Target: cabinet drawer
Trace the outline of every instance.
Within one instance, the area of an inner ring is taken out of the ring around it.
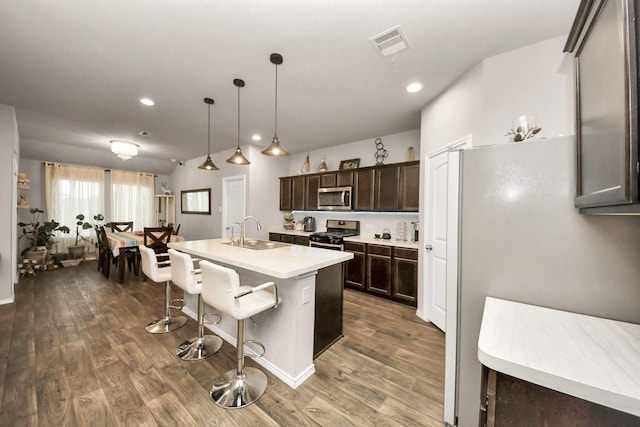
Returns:
[[[369,244],[368,247],[368,253],[371,254],[381,255],[390,257],[392,252],[392,247],[390,246],[385,246]]]
[[[394,250],[394,256],[400,258],[415,260],[419,259],[418,258],[418,251],[417,249],[405,248],[395,247]]]
[[[345,249],[346,251],[357,252],[365,252],[365,244],[361,243],[349,242],[345,242]]]
[[[295,239],[294,235],[282,234],[280,236],[280,241],[282,242],[289,243],[293,244]]]
[[[305,246],[309,246],[309,238],[304,236],[294,236],[294,244],[299,245]]]
[[[269,235],[269,239],[270,241],[274,241],[279,242],[280,240],[280,234],[278,233],[274,233],[270,232]]]

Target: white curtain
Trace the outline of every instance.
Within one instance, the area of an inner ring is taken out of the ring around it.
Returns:
[[[93,223],[93,217],[98,214],[104,214],[104,169],[99,169],[64,165],[46,162],[45,167],[45,191],[47,216],[49,220],[54,220],[69,227],[71,231],[69,234],[56,233],[57,247],[54,251],[64,253],[69,245],[74,245],[76,241],[76,216],[83,213],[85,222]],[[88,252],[92,252],[96,238],[93,228],[84,231],[80,227],[79,232],[86,240],[78,238],[78,244],[84,244]]]
[[[111,170],[111,221],[133,221],[134,230],[141,230],[145,227],[153,226],[154,184],[154,176],[150,174],[135,172],[131,172]]]

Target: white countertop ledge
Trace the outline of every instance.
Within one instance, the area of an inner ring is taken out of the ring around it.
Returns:
[[[270,276],[275,278],[286,279],[295,277],[354,258],[352,253],[297,245],[288,245],[273,249],[257,250],[222,244],[229,239],[208,239],[200,240],[168,243],[169,247],[190,253],[205,258]]]
[[[483,365],[500,372],[567,394],[640,417],[640,325],[583,315],[487,297],[485,303],[478,345],[478,358]]]

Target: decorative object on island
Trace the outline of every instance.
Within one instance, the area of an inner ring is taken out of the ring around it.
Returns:
[[[126,161],[137,155],[138,151],[139,145],[129,141],[121,140],[111,140],[111,151],[124,161]]]
[[[211,171],[218,170],[220,169],[215,165],[211,159],[210,154],[210,122],[211,116],[210,111],[211,107],[214,103],[214,100],[211,98],[204,98],[204,102],[208,105],[208,145],[207,158],[198,168]]]
[[[541,131],[541,127],[536,127],[536,117],[534,116],[523,115],[513,120],[512,129],[504,136],[509,136],[511,142],[520,142],[533,137]]]
[[[84,221],[85,217],[83,214],[78,214],[76,217],[76,231],[75,244],[68,246],[69,255],[75,260],[81,258],[83,258],[85,250],[85,244],[79,244],[80,241],[85,241],[91,243],[93,242],[91,241],[81,234],[81,230],[87,230],[93,228],[93,226],[91,223]]]
[[[234,79],[233,83],[238,89],[238,103],[237,105],[238,109],[237,118],[238,116],[237,125],[237,147],[234,154],[230,158],[226,160],[229,163],[240,165],[248,165],[251,163],[244,155],[240,147],[240,88],[245,86],[244,80],[240,79]]]
[[[318,167],[318,172],[323,172],[328,171],[328,169],[327,165],[325,161],[325,158],[321,158],[321,160]]]
[[[376,161],[376,165],[382,165],[384,164],[384,160],[387,156],[388,158],[388,153],[386,149],[384,149],[384,146],[381,138],[376,138],[374,142],[375,142],[376,148],[375,157]]]
[[[270,145],[262,151],[262,154],[273,156],[287,156],[288,152],[281,146],[279,140],[277,136],[277,98],[278,88],[277,84],[278,80],[277,77],[277,73],[278,65],[281,65],[283,62],[283,58],[280,54],[276,53],[272,53],[270,56],[270,62],[276,65],[275,78],[275,104],[274,127],[274,136]]]
[[[360,162],[360,158],[356,158],[356,159],[343,160],[341,161],[339,166],[339,170],[352,169],[357,169],[359,166]]]

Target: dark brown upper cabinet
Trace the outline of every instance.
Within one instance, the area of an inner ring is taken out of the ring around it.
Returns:
[[[398,207],[400,211],[419,212],[419,192],[420,170],[419,162],[414,164],[400,166],[399,200],[398,201],[399,205]]]
[[[291,205],[291,210],[305,210],[305,189],[306,185],[304,176],[295,176],[291,178],[292,182],[291,187],[292,198]]]
[[[353,210],[370,211],[374,211],[375,169],[368,168],[354,171],[353,174],[354,179],[353,198]]]
[[[367,167],[351,170],[292,176],[280,178],[280,210],[318,210],[317,194],[319,188],[340,187],[352,187],[352,210],[359,211],[389,211],[417,212],[419,208],[419,174],[420,170],[419,161]]]
[[[640,213],[638,182],[640,167],[638,156],[638,61],[636,36],[638,29],[636,1],[585,1],[581,2],[564,50],[575,54],[577,166],[577,187],[575,205],[584,213],[604,214],[609,213]]]
[[[318,175],[314,175],[306,177],[305,181],[306,185],[305,192],[305,210],[318,210],[318,190],[320,186],[321,177]]]

